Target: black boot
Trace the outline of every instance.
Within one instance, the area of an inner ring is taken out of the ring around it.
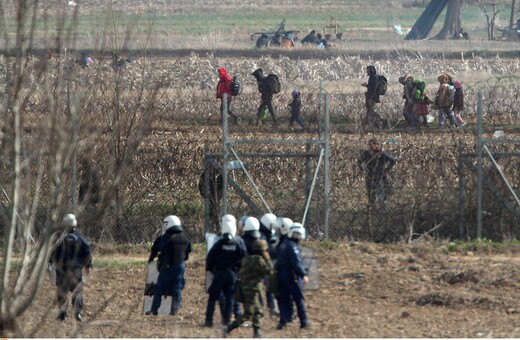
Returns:
[[[254,327],[253,339],[254,338],[262,338],[261,331],[260,333],[260,328],[258,327]]]
[[[223,332],[222,336],[223,338],[227,338],[227,336],[230,332],[236,328],[238,328],[240,324],[236,320],[234,321],[228,325],[224,325],[223,328]]]

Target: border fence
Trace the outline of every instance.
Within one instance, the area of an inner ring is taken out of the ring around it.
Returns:
[[[217,216],[226,211],[238,216],[271,212],[306,224],[310,240],[363,240],[381,242],[409,241],[428,238],[453,240],[483,237],[499,240],[520,238],[517,191],[520,186],[520,168],[515,127],[520,121],[518,113],[520,84],[512,75],[520,69],[520,64],[495,59],[484,62],[475,58],[461,65],[468,73],[483,69],[505,76],[467,85],[465,118],[468,123],[463,129],[441,130],[432,122],[428,128],[411,130],[404,126],[402,115],[402,87],[395,79],[409,68],[431,84],[436,74],[446,70],[454,74],[458,70],[445,59],[435,59],[426,71],[420,58],[401,63],[393,60],[375,62],[347,56],[330,60],[300,61],[281,59],[242,60],[237,64],[210,56],[206,58],[195,56],[187,60],[172,62],[172,72],[163,72],[161,77],[153,73],[138,73],[138,66],[129,65],[117,75],[123,81],[122,90],[127,96],[143,76],[162,83],[166,94],[159,103],[154,122],[133,160],[133,166],[124,177],[118,196],[118,204],[97,217],[95,203],[76,212],[82,229],[92,241],[122,243],[152,242],[164,215],[173,214],[180,216],[188,235],[195,241],[203,241],[204,230],[217,228],[209,208],[211,202],[202,183],[219,174],[204,174],[208,168],[227,172],[228,190],[227,208],[216,204]],[[397,159],[397,164],[388,176],[390,185],[384,209],[373,209],[368,203],[364,175],[356,163],[371,137],[379,139],[384,150]],[[281,126],[275,128],[266,123],[260,128],[255,125],[258,94],[250,72],[258,66],[280,75],[284,91],[274,99]],[[241,74],[243,92],[233,102],[233,108],[242,117],[242,124],[223,127],[214,94],[214,71],[223,63],[232,74]],[[389,90],[377,109],[390,123],[387,128],[367,127],[364,123],[364,90],[359,84],[367,79],[364,70],[367,64],[372,64],[389,79]],[[104,145],[85,146],[81,158],[88,158],[102,185],[109,181],[108,155],[103,149]],[[290,91],[295,88],[302,91],[304,129],[288,129],[288,104]],[[44,89],[37,88],[28,107],[37,114],[28,123],[37,124],[38,114],[45,114]],[[93,86],[102,75],[95,70],[81,70],[81,77],[74,81],[77,88]],[[76,115],[83,122],[98,124],[97,117],[86,119],[99,107],[79,106]],[[45,200],[35,212],[35,226],[47,223]],[[74,179],[70,197],[72,207],[78,183]],[[9,187],[4,186],[4,204],[8,205]],[[88,135],[90,126],[80,128],[77,133]],[[4,178],[9,175],[9,165],[4,165]],[[29,148],[34,141],[29,138],[23,143]],[[477,117],[486,122],[484,130]],[[429,95],[435,91],[434,86],[429,86]],[[100,63],[100,72],[108,68]],[[505,135],[493,134],[505,129]],[[492,167],[500,168],[497,176]],[[104,105],[100,99],[95,105]]]

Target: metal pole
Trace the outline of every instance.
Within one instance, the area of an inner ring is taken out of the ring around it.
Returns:
[[[73,125],[73,146],[72,146],[74,150],[73,154],[72,175],[72,209],[73,213],[76,213],[77,199],[77,192],[76,188],[77,184],[77,139],[79,135],[78,128],[78,114],[77,110],[78,106],[78,99],[77,95],[73,92],[73,105],[72,109]]]
[[[465,240],[464,233],[464,227],[465,223],[464,214],[464,198],[465,198],[464,194],[465,180],[464,171],[463,152],[462,141],[459,137],[458,146],[458,154],[459,164],[458,168],[459,182],[459,237],[461,240]]]
[[[273,213],[269,207],[263,197],[260,191],[256,185],[254,181],[245,167],[244,167],[242,162],[237,154],[232,147],[229,147],[229,149],[233,155],[237,160],[238,161],[240,166],[243,170],[246,175],[246,176],[253,187],[255,191],[264,205],[265,208],[267,209],[269,213]]]
[[[518,205],[520,206],[520,198],[519,198],[510,182],[505,175],[502,169],[498,165],[492,153],[486,145],[484,145],[483,148],[487,153],[492,162],[497,169],[508,188],[511,193],[515,199]]]
[[[482,144],[483,122],[483,96],[481,91],[478,92],[477,117],[477,238],[481,238],[482,232],[482,181],[483,177],[482,160]]]
[[[228,195],[228,135],[228,114],[227,95],[226,92],[223,96],[222,109],[223,134],[223,170],[222,174],[223,182],[223,190],[222,197],[223,201],[222,206],[222,213],[220,216],[227,214],[228,208],[228,201],[227,203]]]
[[[312,189],[311,188],[312,179],[311,158],[310,154],[311,150],[311,144],[307,142],[306,147],[305,169],[305,192],[308,197]],[[311,212],[310,205],[307,214],[309,216],[309,220],[311,217]],[[318,234],[320,233],[320,229],[318,225]]]
[[[210,215],[210,193],[209,172],[210,166],[208,159],[208,151],[209,147],[207,139],[204,143],[204,172],[203,176],[204,180],[204,212],[205,228],[205,232],[209,232],[211,223],[210,220],[211,216]],[[218,205],[218,201],[217,199],[216,205]],[[216,193],[217,198],[219,193]]]
[[[324,153],[324,149],[321,149],[318,161],[314,175],[313,180],[311,187],[311,189],[307,198],[307,200],[303,217],[301,222],[304,227],[307,213],[312,195],[317,179],[321,163]]]
[[[326,95],[325,100],[325,114],[324,121],[325,119],[324,140],[324,152],[325,156],[324,161],[324,216],[325,240],[329,240],[329,194],[330,190],[329,171],[329,161],[330,153],[329,146],[330,124],[329,99],[329,95]]]

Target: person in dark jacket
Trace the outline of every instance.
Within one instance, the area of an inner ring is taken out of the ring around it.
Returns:
[[[209,295],[207,305],[204,327],[212,327],[213,323],[213,316],[216,304],[222,293],[224,297],[224,308],[222,312],[223,320],[223,324],[229,324],[233,310],[234,300],[239,271],[242,259],[246,254],[246,250],[242,242],[238,241],[235,237],[236,233],[236,222],[233,220],[222,221],[221,235],[223,236],[211,247],[206,259],[206,270],[213,274],[213,280],[208,290]]]
[[[79,191],[78,200],[80,203],[86,201],[90,202],[90,206],[96,206],[99,202],[99,189],[100,185],[97,171],[86,158],[81,161],[79,172]]]
[[[240,272],[240,276],[239,295],[242,296],[244,307],[244,313],[231,323],[227,325],[224,330],[224,338],[233,330],[237,328],[244,322],[252,319],[253,323],[253,338],[261,338],[260,330],[263,313],[262,306],[259,300],[262,292],[262,280],[268,275],[272,273],[273,267],[268,251],[268,245],[266,241],[262,240],[257,240],[253,245],[252,250],[252,254],[246,256],[243,260]]]
[[[293,123],[298,123],[302,128],[303,129],[304,128],[304,124],[301,119],[301,93],[299,90],[295,89],[291,92],[292,100],[289,105],[291,109],[291,116],[289,124],[289,128],[292,128]]]
[[[403,96],[402,96],[404,100],[403,115],[408,126],[413,127],[417,126],[416,118],[413,111],[414,103],[414,93],[415,87],[414,80],[413,76],[407,73],[398,79],[403,86]]]
[[[301,328],[308,328],[310,324],[308,320],[304,303],[303,285],[309,281],[306,268],[304,266],[299,245],[300,241],[305,238],[305,230],[302,225],[298,223],[294,223],[289,230],[288,236],[279,246],[276,267],[278,269],[279,287],[278,295],[280,312],[280,320],[277,329],[285,329],[292,316],[292,303],[295,303]]]
[[[464,109],[464,93],[461,81],[459,80],[455,80],[454,83],[455,91],[454,96],[453,111],[459,127],[463,127],[465,124],[461,116],[461,113]]]
[[[189,254],[192,250],[191,243],[184,235],[180,219],[177,216],[171,215],[164,218],[163,223],[163,234],[156,239],[153,244],[148,262],[153,262],[158,255],[158,265],[159,273],[152,303],[151,309],[144,314],[149,315],[157,315],[161,302],[161,298],[168,290],[172,296],[172,301],[170,311],[170,315],[176,315],[181,306],[182,299],[181,292],[185,285],[185,280],[184,276],[185,270],[185,261],[189,259]]]
[[[385,198],[389,195],[390,187],[387,176],[396,163],[395,159],[387,153],[382,151],[380,143],[375,139],[370,139],[368,142],[368,150],[364,150],[358,159],[358,166],[361,172],[365,172],[365,180],[368,198],[369,206],[372,207],[376,204],[376,200],[382,206],[384,206]]]
[[[256,120],[257,127],[261,123],[263,108],[267,108],[273,120],[273,123],[276,127],[277,121],[275,111],[272,104],[273,95],[272,90],[266,80],[266,76],[264,74],[262,69],[258,67],[252,74],[255,78],[258,85],[258,89],[261,94],[261,102],[257,110],[257,122]]]
[[[63,321],[67,319],[67,300],[68,292],[72,293],[71,301],[73,306],[75,319],[80,322],[83,317],[82,313],[84,305],[82,293],[84,284],[82,271],[85,267],[85,272],[88,276],[92,267],[92,254],[88,241],[76,229],[77,225],[77,221],[74,214],[67,214],[63,220],[63,224],[68,230],[66,234],[62,237],[51,255],[50,264],[54,264],[56,271],[57,300],[60,311],[57,319]]]
[[[302,45],[304,45],[308,44],[314,46],[318,44],[319,44],[319,40],[316,35],[316,31],[314,30],[311,31],[311,32],[304,37],[301,41]]]
[[[375,111],[375,104],[380,103],[380,97],[376,90],[378,77],[376,70],[374,66],[371,65],[366,67],[366,72],[369,78],[368,83],[364,83],[361,85],[367,88],[365,95],[365,104],[367,112],[366,117],[367,122],[375,123],[385,125],[386,122],[382,119],[380,115]]]
[[[256,48],[268,47],[269,43],[269,39],[267,34],[263,33],[262,33],[260,37],[257,39],[256,44]]]
[[[224,102],[224,93],[227,97],[227,110],[229,115],[234,119],[234,123],[238,125],[238,116],[233,112],[231,107],[233,95],[232,97],[231,87],[232,79],[228,74],[226,68],[220,68],[217,70],[219,74],[219,80],[217,84],[216,97],[218,100],[219,98],[221,103],[220,108],[220,113],[222,117]]]

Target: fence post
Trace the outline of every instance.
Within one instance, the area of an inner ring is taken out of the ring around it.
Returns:
[[[464,197],[465,199],[464,193],[465,185],[463,151],[463,143],[460,137],[458,143],[458,156],[459,164],[458,168],[459,182],[459,237],[461,240],[465,240],[464,233],[465,222],[464,209]]]
[[[330,123],[329,100],[329,95],[326,95],[325,100],[324,130],[324,193],[324,217],[325,239],[329,241],[329,193],[330,189],[329,172],[329,145]]]
[[[482,144],[483,122],[483,99],[482,92],[480,91],[478,92],[477,113],[477,238],[481,238],[482,234],[482,181],[483,177],[482,160]]]
[[[223,135],[223,170],[222,177],[223,181],[222,204],[222,212],[220,216],[227,214],[227,210],[228,202],[227,203],[228,195],[228,165],[227,167],[228,161],[228,116],[227,93],[223,94],[222,104],[223,102],[222,109]]]
[[[213,166],[209,163],[208,152],[209,147],[207,139],[204,143],[204,171],[203,175],[204,181],[204,209],[205,233],[209,232],[211,226],[210,205],[210,193],[209,174],[210,166]],[[218,198],[218,192],[217,195]]]

